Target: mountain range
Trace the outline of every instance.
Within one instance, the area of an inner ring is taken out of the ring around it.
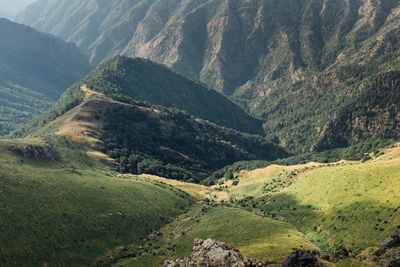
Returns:
[[[245,0],[118,0],[112,1],[38,0],[18,15],[17,20],[27,26],[0,19],[0,79],[0,247],[0,266],[168,266],[190,262],[214,266],[222,262],[246,262],[250,266],[400,266],[400,260],[400,142],[400,3],[396,0]]]
[[[75,42],[82,51],[90,56],[91,62],[96,64],[116,54],[143,57],[165,64],[188,77],[200,80],[212,88],[230,97],[252,115],[264,120],[264,130],[268,137],[291,151],[297,152],[312,151],[349,145],[376,136],[385,137],[397,137],[396,128],[388,125],[389,121],[375,115],[368,121],[355,109],[351,99],[364,106],[356,108],[373,113],[377,109],[391,118],[398,118],[398,106],[361,102],[366,100],[378,74],[383,78],[396,74],[384,72],[398,71],[399,11],[399,3],[395,0],[361,0],[357,1],[337,0],[278,1],[272,0],[236,2],[227,0],[175,1],[147,0],[108,2],[88,1],[57,1],[41,0],[27,8],[19,17],[19,21],[30,25],[40,30],[54,34],[66,40]],[[332,138],[331,132],[343,132],[340,137]]]

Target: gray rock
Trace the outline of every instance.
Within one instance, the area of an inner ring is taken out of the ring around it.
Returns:
[[[395,247],[399,247],[400,245],[400,234],[398,233],[396,233],[396,234],[392,236],[385,239],[380,245],[378,249],[375,253],[375,256],[380,257],[384,254],[390,249]]]
[[[233,248],[229,245],[227,243],[211,239],[203,240],[197,238],[194,242],[191,255],[187,258],[175,260],[165,260],[163,267],[174,267],[178,266],[180,267],[215,266],[244,267],[245,266],[251,267],[256,266],[267,266],[267,263],[251,259],[244,256],[237,250]]]
[[[396,267],[400,266],[400,248],[390,248],[386,253],[381,256],[380,265],[382,267]]]
[[[42,145],[38,145],[28,144],[30,145],[25,145],[21,148],[17,148],[17,153],[24,157],[24,158],[31,159],[40,159],[50,161],[56,161],[58,158],[57,152],[53,149],[53,147],[47,144]]]
[[[389,248],[400,245],[400,237],[398,233],[393,236],[387,238],[380,244],[379,249],[381,250],[385,250]]]

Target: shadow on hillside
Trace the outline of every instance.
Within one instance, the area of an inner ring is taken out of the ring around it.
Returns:
[[[289,217],[295,216],[300,213],[303,215],[311,216],[316,215],[317,208],[310,205],[304,205],[300,204],[299,200],[292,195],[285,193],[281,193],[271,196],[267,196],[258,201],[258,205],[259,209],[263,211],[272,217],[279,216],[290,215]]]
[[[387,202],[385,203],[370,200],[362,200],[362,196],[356,195],[353,197],[360,200],[348,205],[338,205],[333,207],[325,216],[325,220],[321,222],[321,227],[327,231],[331,232],[331,238],[333,246],[343,245],[352,250],[354,254],[358,254],[368,247],[377,246],[386,238],[392,235],[398,230],[400,222],[400,216],[398,213],[399,208],[398,203]]]
[[[356,194],[341,198],[338,203],[329,203],[323,204],[319,207],[301,204],[299,200],[295,196],[285,193],[280,193],[269,197],[265,197],[258,201],[257,207],[271,217],[278,220],[282,220],[290,223],[306,235],[315,237],[314,243],[324,249],[332,249],[340,245],[352,250],[354,254],[358,254],[365,249],[372,246],[376,246],[387,237],[395,233],[400,225],[399,203],[395,203],[387,201],[386,203],[366,199],[365,195]],[[346,205],[346,201],[351,201],[351,204]]]

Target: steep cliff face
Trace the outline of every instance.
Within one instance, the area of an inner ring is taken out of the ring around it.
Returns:
[[[164,1],[160,0],[78,1],[62,0],[55,1],[41,0],[28,8],[25,12],[20,14],[18,20],[41,30],[55,34],[67,40],[76,42],[81,49],[91,55],[92,62],[98,63],[116,53],[120,53],[148,58],[168,65],[187,75],[198,78],[228,95],[251,79],[259,85],[261,80],[274,80],[287,73],[295,74],[299,69],[322,70],[333,64],[340,62],[356,51],[362,41],[366,40],[390,22],[398,21],[399,3],[395,0],[359,0],[355,1],[341,0],[311,0],[303,1],[289,0],[285,1],[271,0],[232,1],[228,0],[185,0]],[[374,46],[377,50],[382,44],[382,40],[375,40]],[[373,53],[371,46],[369,52]]]
[[[397,53],[400,42],[400,3],[396,0],[309,0],[303,1],[255,0],[243,1],[221,0],[173,0],[99,1],[41,0],[19,16],[21,21],[37,28],[57,35],[67,40],[76,42],[81,49],[90,55],[92,62],[97,63],[117,53],[148,58],[168,65],[187,76],[198,79],[235,100],[253,114],[264,119],[266,132],[286,146],[295,150],[311,150],[320,140],[322,131],[343,107],[343,95],[353,95],[364,86],[360,79],[356,85],[346,78],[346,82],[340,79],[341,67],[361,66],[374,61],[376,70],[382,57],[390,57],[391,66],[387,65],[384,70],[399,69]],[[373,77],[378,73],[363,69],[364,76]],[[350,131],[353,124],[347,124]],[[345,140],[351,143],[354,139]],[[334,143],[327,146],[339,145]]]

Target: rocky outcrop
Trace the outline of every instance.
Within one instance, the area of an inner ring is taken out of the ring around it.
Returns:
[[[374,256],[375,260],[379,261],[380,266],[385,267],[393,267],[400,266],[400,233],[396,233],[390,237],[386,238],[380,245]]]
[[[384,251],[388,249],[392,248],[396,246],[400,246],[400,234],[398,233],[394,235],[385,239],[380,245],[379,248],[380,251]]]
[[[289,254],[289,255],[286,259],[282,265],[284,267],[304,267],[323,266],[318,261],[316,255],[319,253],[308,250],[304,251],[300,250],[296,250]]]
[[[381,259],[379,262],[381,267],[395,267],[400,266],[400,248],[392,248],[388,250],[380,257]]]
[[[192,252],[190,256],[183,259],[171,260],[166,260],[163,265],[163,267],[175,267],[220,266],[240,267],[244,266],[248,267],[257,266],[267,266],[267,263],[248,258],[244,256],[237,250],[233,248],[229,245],[227,243],[216,240],[210,239],[205,240],[195,239],[193,247]]]
[[[47,144],[41,145],[27,144],[29,145],[24,145],[24,146],[17,149],[18,154],[19,154],[25,158],[30,159],[51,161],[55,161],[58,159],[58,155],[56,151],[55,151],[53,147]]]
[[[341,260],[345,258],[350,256],[350,252],[342,245],[341,245],[332,251],[328,254],[323,256],[322,258],[325,260],[331,261],[332,262],[336,262]]]

